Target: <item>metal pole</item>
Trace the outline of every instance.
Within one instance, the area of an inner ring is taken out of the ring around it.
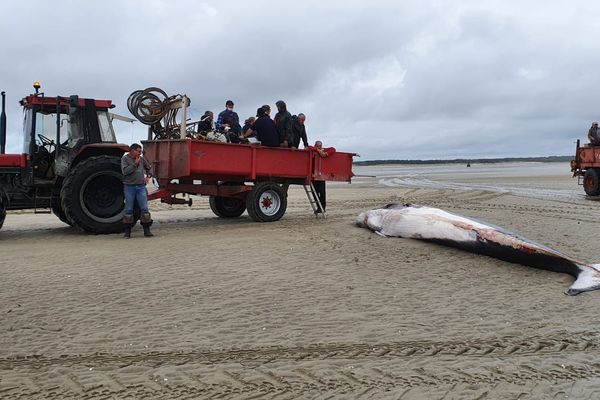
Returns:
[[[60,105],[61,97],[57,96],[56,114],[56,129],[57,129],[56,133],[55,154],[55,158],[54,158],[56,161],[59,153],[60,145],[60,114]]]
[[[2,90],[1,95],[2,99],[0,119],[0,154],[5,154],[6,136],[6,131],[7,127],[5,108],[5,92],[3,91]]]
[[[182,120],[180,126],[180,139],[185,139],[187,132],[186,127],[187,113],[187,109],[188,99],[186,95],[183,95],[182,100],[181,98],[182,104],[183,113]]]

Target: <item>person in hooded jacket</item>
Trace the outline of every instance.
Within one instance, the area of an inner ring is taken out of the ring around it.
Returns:
[[[279,142],[281,147],[292,147],[292,118],[291,114],[287,110],[286,103],[280,99],[276,104],[278,111],[275,117],[275,124],[277,132],[279,136]]]
[[[209,111],[205,111],[205,112],[198,123],[198,132],[205,132],[212,131],[213,129],[213,118],[214,116],[213,112]]]

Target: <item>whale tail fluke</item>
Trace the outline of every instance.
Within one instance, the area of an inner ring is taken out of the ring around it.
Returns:
[[[581,267],[581,271],[577,277],[576,281],[568,288],[565,294],[573,296],[583,292],[595,290],[600,289],[600,264],[594,264],[589,266]]]

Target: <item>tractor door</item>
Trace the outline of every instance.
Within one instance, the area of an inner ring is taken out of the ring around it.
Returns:
[[[30,153],[34,179],[43,180],[53,180],[55,177],[55,159],[57,151],[57,143],[55,143],[57,136],[57,129],[60,129],[60,136],[61,140],[67,137],[68,127],[68,116],[60,113],[58,121],[56,111],[52,112],[40,108],[34,107],[25,110],[24,133],[25,138],[24,149],[28,155]]]

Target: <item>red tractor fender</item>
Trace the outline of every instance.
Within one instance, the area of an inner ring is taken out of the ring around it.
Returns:
[[[125,144],[113,143],[98,143],[94,144],[88,144],[81,147],[78,153],[73,160],[71,164],[71,168],[82,160],[93,156],[104,155],[108,155],[118,157],[122,157],[124,153],[129,151],[129,146]]]

